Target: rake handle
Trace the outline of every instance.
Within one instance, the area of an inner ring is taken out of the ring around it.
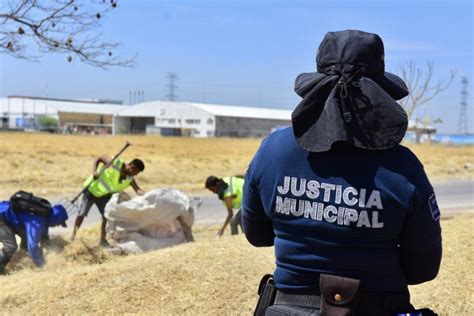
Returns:
[[[98,177],[109,167],[112,165],[115,160],[116,159],[132,144],[128,142],[127,140],[125,144],[122,148],[115,156],[113,156],[112,160],[104,166],[98,174]],[[71,201],[71,203],[74,203],[89,187],[96,179],[93,178]]]

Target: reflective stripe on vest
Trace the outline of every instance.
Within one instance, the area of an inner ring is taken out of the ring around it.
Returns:
[[[89,187],[89,191],[96,197],[101,197],[110,194],[122,191],[128,187],[132,183],[134,179],[132,176],[128,175],[124,180],[120,181],[120,176],[122,167],[124,163],[122,159],[116,159],[110,167],[105,169],[101,174],[99,178],[93,181]],[[98,166],[97,171],[99,173],[103,170],[104,166]],[[93,180],[91,175],[84,184],[86,184]]]
[[[111,193],[112,191],[112,189],[110,187],[103,179],[100,178],[96,180],[102,185],[103,186],[104,186],[107,191],[107,192]]]

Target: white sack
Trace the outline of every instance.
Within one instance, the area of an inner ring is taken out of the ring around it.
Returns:
[[[179,190],[165,188],[167,189],[156,189],[149,192],[143,196],[139,196],[127,201],[119,202],[119,195],[114,195],[106,206],[105,212],[105,216],[108,220],[107,226],[107,230],[112,236],[118,247],[126,251],[136,253],[163,248],[186,242],[185,234],[183,230],[183,224],[189,233],[194,222],[194,213],[201,204],[201,200],[197,199],[190,200],[188,196]]]

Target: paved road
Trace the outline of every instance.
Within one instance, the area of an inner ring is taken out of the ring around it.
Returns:
[[[433,184],[436,192],[437,198],[443,217],[449,217],[461,212],[474,211],[474,181],[465,180],[467,181],[452,181]],[[225,220],[226,212],[222,203],[216,196],[202,196],[203,203],[196,215],[196,223],[207,225],[215,223],[221,223]],[[97,209],[93,208],[84,222],[84,225],[96,224],[101,220]],[[75,215],[68,220],[68,230],[72,228]],[[61,232],[65,229],[57,228],[53,231]]]
[[[435,183],[433,184],[437,198],[440,209],[441,209],[442,215],[446,216],[450,216],[456,213],[470,211],[474,211],[474,181],[465,180],[463,181],[452,181],[440,183]]]
[[[451,216],[456,213],[470,211],[474,211],[474,181],[450,181],[452,182],[435,183],[433,184],[439,205],[443,216]],[[202,198],[203,200],[203,204],[199,210],[199,213],[197,217],[197,222],[208,223],[225,220],[226,212],[221,202],[214,196],[207,196]]]

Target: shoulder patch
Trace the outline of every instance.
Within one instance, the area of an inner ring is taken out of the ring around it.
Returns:
[[[432,217],[436,222],[440,217],[440,212],[439,208],[437,204],[435,193],[434,193],[429,197],[428,202],[430,209]]]

